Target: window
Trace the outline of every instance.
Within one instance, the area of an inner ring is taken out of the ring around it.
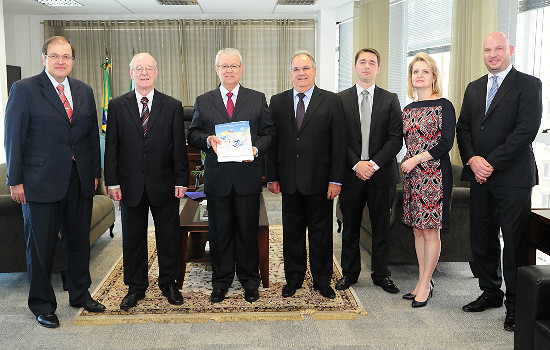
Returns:
[[[452,0],[397,0],[390,3],[389,56],[389,90],[398,94],[402,107],[412,101],[406,96],[407,82],[407,68],[414,55],[420,52],[425,52],[431,55],[436,61],[443,76],[443,81],[444,96],[447,96],[452,22]]]
[[[341,91],[350,87],[353,81],[353,66],[354,62],[353,41],[353,19],[344,21],[337,24],[338,32],[337,41],[338,39],[336,54],[337,73],[338,91]]]

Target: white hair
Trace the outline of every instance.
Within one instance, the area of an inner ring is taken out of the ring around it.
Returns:
[[[233,48],[225,48],[217,52],[215,59],[215,65],[218,66],[219,66],[219,59],[220,55],[224,54],[229,55],[238,55],[240,60],[241,65],[243,62],[242,57],[240,53],[237,49]]]

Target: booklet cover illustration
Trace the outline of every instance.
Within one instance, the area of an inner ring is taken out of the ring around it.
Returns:
[[[226,162],[235,161],[239,162],[245,160],[253,160],[253,155],[249,121],[240,121],[238,122],[234,122],[216,125],[215,128],[216,136],[222,140],[222,143],[218,145],[217,151],[218,153],[218,162]]]

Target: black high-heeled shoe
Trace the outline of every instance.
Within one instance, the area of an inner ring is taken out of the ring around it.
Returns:
[[[422,302],[420,302],[415,299],[412,300],[412,304],[410,305],[414,308],[417,308],[426,306],[428,302],[429,298]]]
[[[406,293],[408,294],[405,294],[401,297],[404,299],[408,300],[412,300],[414,299],[416,295],[415,295],[411,293]]]

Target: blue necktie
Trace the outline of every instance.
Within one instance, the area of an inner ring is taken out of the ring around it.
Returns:
[[[487,98],[486,108],[485,112],[486,114],[488,110],[494,97],[495,96],[498,89],[497,76],[495,75],[491,78],[493,79],[493,83],[489,91]]]

